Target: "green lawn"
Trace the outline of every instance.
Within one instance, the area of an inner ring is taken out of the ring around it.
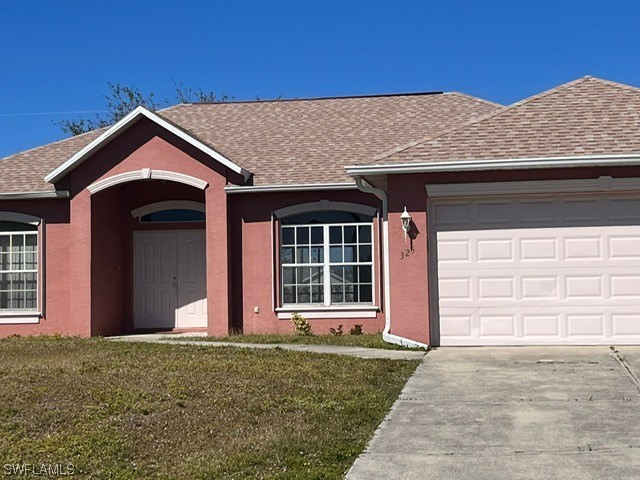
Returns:
[[[76,478],[109,479],[151,478],[164,479],[232,478],[237,479],[286,478],[296,479],[341,478],[360,453],[419,362],[415,361],[366,360],[357,358],[275,350],[253,350],[174,345],[111,342],[103,339],[31,338],[0,339],[0,458],[3,463],[73,463]]]
[[[339,336],[335,335],[313,335],[309,336],[297,335],[233,335],[225,337],[179,337],[174,340],[194,340],[220,342],[251,343],[270,344],[307,344],[338,345],[362,347],[395,350],[423,350],[419,348],[411,348],[385,342],[380,333],[374,334],[353,335],[345,334]]]

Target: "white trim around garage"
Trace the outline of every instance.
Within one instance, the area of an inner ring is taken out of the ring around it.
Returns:
[[[610,176],[601,176],[597,178],[583,179],[553,180],[467,183],[443,184],[426,184],[426,190],[429,197],[493,196],[521,194],[575,193],[594,192],[615,192],[636,191],[640,190],[640,178],[636,177],[628,178],[614,178]]]
[[[121,173],[95,182],[87,187],[90,193],[94,194],[119,184],[140,180],[167,180],[192,186],[203,191],[209,185],[206,181],[187,175],[175,172],[160,170],[153,170],[149,168],[145,168],[140,170]]]
[[[198,149],[231,170],[241,175],[247,180],[252,174],[226,157],[169,122],[158,115],[140,106],[135,109],[121,120],[109,128],[101,135],[94,140],[45,177],[45,181],[51,183],[55,183],[94,153],[131,126],[141,119],[146,118]]]

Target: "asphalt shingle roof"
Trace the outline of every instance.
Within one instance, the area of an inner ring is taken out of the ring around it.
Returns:
[[[352,181],[343,169],[345,165],[369,163],[376,154],[419,138],[449,129],[503,108],[493,103],[458,93],[420,94],[299,100],[190,104],[178,105],[157,113],[218,151],[253,174],[253,185],[334,183]],[[33,192],[49,192],[54,190],[53,185],[44,182],[44,177],[97,137],[103,131],[95,131],[12,155],[0,161],[0,193]]]
[[[594,155],[640,153],[640,89],[592,77],[585,77],[521,101],[501,110],[495,110],[483,118],[434,134],[382,154],[375,158],[375,164],[427,163],[444,161],[487,160],[564,157]]]

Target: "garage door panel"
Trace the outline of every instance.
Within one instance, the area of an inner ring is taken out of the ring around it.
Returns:
[[[440,341],[442,345],[582,344],[640,343],[640,225],[614,225],[611,216],[630,220],[640,216],[633,208],[640,207],[640,198],[577,197],[539,200],[520,198],[497,201],[436,201],[430,212],[431,231],[437,243],[434,260],[437,265],[437,300],[440,319]]]
[[[640,313],[631,313],[629,314],[612,314],[612,328],[613,334],[619,337],[631,336],[632,337],[640,337]]]
[[[437,259],[439,264],[450,264],[450,269],[455,267],[476,269],[489,268],[511,268],[522,262],[526,268],[547,268],[557,270],[558,266],[567,267],[601,267],[605,270],[610,267],[619,267],[640,266],[640,233],[623,235],[608,233],[613,227],[584,227],[570,229],[566,232],[558,231],[555,238],[551,237],[551,231],[538,232],[516,229],[501,232],[489,231],[438,232],[437,237],[438,244]],[[465,235],[467,239],[461,240],[459,235]],[[580,231],[586,232],[580,236]]]
[[[499,345],[556,344],[589,345],[640,344],[640,314],[620,307],[611,311],[603,309],[595,310],[591,307],[559,311],[548,307],[529,313],[522,313],[514,310],[495,308],[467,309],[444,309],[441,318],[441,345]]]
[[[610,260],[640,260],[640,235],[608,235],[608,255]]]
[[[455,231],[464,228],[471,230],[482,229],[500,229],[550,227],[560,228],[578,226],[589,226],[596,225],[617,227],[640,224],[640,198],[603,197],[595,200],[591,198],[574,198],[570,200],[543,200],[526,197],[511,200],[510,217],[506,218],[504,214],[499,215],[491,211],[490,202],[484,204],[488,206],[479,210],[483,214],[478,216],[480,200],[452,200],[438,199],[431,210],[430,225],[437,225],[440,232]],[[502,213],[507,210],[501,207]]]
[[[622,221],[629,220],[635,222],[640,222],[640,198],[618,198],[609,200],[609,218],[615,221]]]
[[[523,331],[523,335],[529,337],[539,336],[550,337],[560,337],[560,316],[558,315],[523,314],[522,317]]]

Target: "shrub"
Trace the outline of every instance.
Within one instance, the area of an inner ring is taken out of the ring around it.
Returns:
[[[363,335],[363,325],[361,324],[356,324],[349,330],[350,335]]]
[[[294,312],[291,317],[291,324],[293,325],[295,333],[302,336],[309,336],[313,335],[312,328],[310,324],[307,319],[298,313]]]
[[[332,335],[339,336],[343,335],[343,325],[341,324],[339,324],[337,328],[330,328],[329,331]]]

